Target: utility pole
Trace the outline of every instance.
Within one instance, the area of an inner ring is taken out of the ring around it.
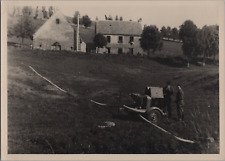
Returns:
[[[76,39],[76,48],[78,52],[79,50],[79,15],[78,13],[77,20],[77,26]]]

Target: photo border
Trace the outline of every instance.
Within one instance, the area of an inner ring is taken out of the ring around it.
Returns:
[[[11,3],[12,1],[5,0],[1,2],[1,154],[2,160],[109,160],[146,160],[225,160],[225,138],[224,140],[225,133],[224,129],[225,117],[225,105],[224,101],[225,95],[225,77],[224,73],[225,69],[224,39],[224,0],[218,0],[212,2],[220,4],[219,9],[219,17],[220,21],[219,26],[219,100],[220,108],[219,106],[220,115],[219,119],[220,127],[219,131],[220,139],[220,154],[105,154],[107,155],[99,154],[38,154],[8,154],[7,149],[8,149],[7,134],[8,129],[7,126],[7,64],[7,4]],[[32,3],[30,2],[47,3],[42,1],[35,1],[30,0],[26,1],[20,1],[16,3]],[[190,2],[197,3],[195,2],[204,3],[211,3],[211,1],[194,0]],[[169,0],[159,1],[165,5],[170,2]],[[185,1],[175,1],[178,3],[187,2]],[[48,0],[49,3],[56,2],[58,1],[52,1]],[[128,3],[128,1],[118,1],[121,2]],[[147,1],[137,1],[138,3]],[[149,2],[155,2],[154,0]]]

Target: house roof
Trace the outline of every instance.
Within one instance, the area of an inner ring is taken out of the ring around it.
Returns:
[[[101,33],[107,35],[127,35],[140,36],[142,32],[142,28],[140,23],[131,21],[119,21],[107,20],[105,21],[97,21],[96,24],[96,33]]]
[[[36,31],[34,35],[33,34],[34,39],[38,37],[39,38],[44,39],[48,39],[57,40],[60,38],[61,41],[68,41],[68,38],[69,40],[71,34],[73,34],[74,30],[68,22],[67,20],[62,13],[58,10]],[[56,25],[56,19],[60,19],[60,25]]]
[[[92,28],[86,28],[82,26],[81,28],[80,26],[80,36],[85,43],[93,43],[94,38],[95,34],[95,30]]]

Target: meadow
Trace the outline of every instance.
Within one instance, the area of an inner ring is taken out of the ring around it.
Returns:
[[[162,59],[121,55],[100,55],[94,54],[35,50],[19,48],[8,46],[8,153],[12,154],[184,154],[195,153],[199,154],[206,153],[219,153],[219,76],[218,65],[208,64],[204,67],[202,67],[192,64],[189,69],[182,65],[173,65],[166,62],[167,58]],[[118,107],[124,104],[130,104],[132,101],[128,94],[134,92],[143,93],[146,86],[154,86],[163,87],[169,79],[174,87],[178,83],[182,85],[185,93],[185,117],[184,121],[176,121],[176,106],[174,102],[172,104],[172,119],[168,121],[165,119],[158,125],[178,136],[195,141],[195,145],[178,141],[143,121],[135,114],[119,111],[118,108],[108,107],[102,107],[92,103],[87,100],[91,99]],[[42,75],[70,93],[63,93],[34,73],[29,67],[30,65]],[[98,127],[106,121],[111,121],[115,123],[115,127],[101,128]],[[180,49],[175,49],[179,55]]]

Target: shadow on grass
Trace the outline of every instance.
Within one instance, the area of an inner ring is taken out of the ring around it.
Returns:
[[[139,122],[143,122],[138,115],[139,114],[133,113],[129,112],[131,113],[124,114],[126,113],[120,114],[122,113],[114,114],[113,113],[113,118],[115,118],[121,120],[128,121]]]
[[[155,57],[150,57],[149,59],[157,62],[161,64],[166,65],[172,67],[182,68],[187,67],[187,58],[180,56],[169,56],[163,57],[157,56]],[[201,57],[195,57],[197,58],[193,58],[190,60],[190,64],[198,66],[202,66],[203,58]],[[215,61],[211,58],[206,58],[205,61],[206,64],[209,65],[213,65],[218,64],[218,60]]]
[[[161,64],[166,65],[172,67],[177,67],[179,68],[186,67],[187,61],[185,58],[179,56],[171,57],[173,56],[169,56],[167,57],[150,57],[149,59],[157,62]]]

